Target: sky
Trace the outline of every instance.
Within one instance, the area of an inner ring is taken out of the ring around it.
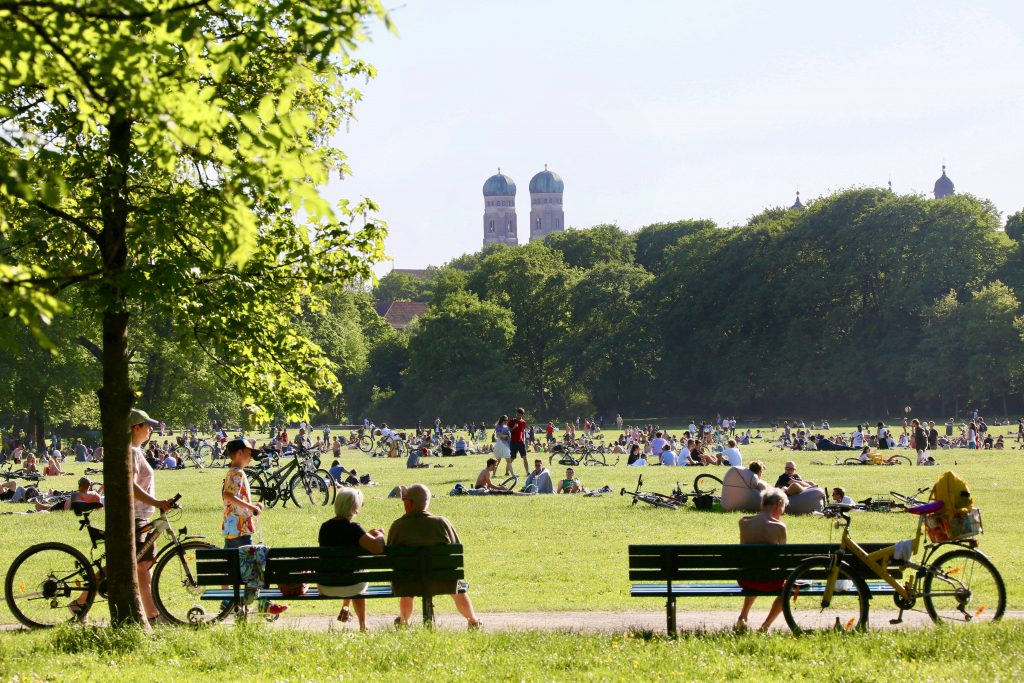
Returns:
[[[804,201],[850,187],[892,185],[896,193],[930,193],[944,162],[957,190],[991,199],[1005,215],[1024,207],[1024,2],[965,3],[942,0],[856,3],[720,1],[716,2],[568,0],[407,0],[386,0],[398,35],[372,25],[372,41],[354,53],[379,69],[375,80],[355,84],[363,94],[355,119],[335,141],[345,152],[354,175],[330,183],[330,198],[372,197],[389,226],[388,261],[375,269],[423,268],[481,248],[483,233],[483,182],[500,168],[515,181],[520,244],[528,241],[529,179],[547,165],[564,179],[565,224],[580,229],[611,222],[630,232],[659,221],[708,217],[723,226],[739,225],[769,206],[791,205],[798,189]]]

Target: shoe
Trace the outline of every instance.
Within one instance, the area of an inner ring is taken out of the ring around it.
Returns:
[[[336,619],[340,622],[348,622],[352,616],[348,607],[342,607]]]
[[[394,622],[393,622],[396,629],[400,629],[408,627],[408,623],[402,621],[400,617],[395,617]]]
[[[262,600],[259,609],[260,613],[266,614],[272,616],[278,616],[288,610],[289,606],[268,601],[264,602]]]

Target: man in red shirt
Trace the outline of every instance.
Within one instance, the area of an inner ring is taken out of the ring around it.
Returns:
[[[527,424],[524,418],[525,412],[521,407],[517,409],[515,417],[509,420],[508,425],[510,432],[510,440],[511,462],[514,465],[517,454],[522,456],[524,465],[524,469],[529,475],[529,467],[527,461],[527,454],[525,440],[525,432]]]

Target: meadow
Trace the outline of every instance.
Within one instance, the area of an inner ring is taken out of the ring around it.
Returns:
[[[367,500],[358,520],[367,528],[387,528],[402,512],[401,502],[387,497],[394,485],[423,482],[435,493],[431,511],[451,519],[466,547],[466,572],[474,604],[479,612],[591,610],[661,610],[661,600],[630,598],[626,571],[627,545],[632,542],[671,543],[731,542],[738,539],[737,522],[741,513],[701,512],[689,505],[676,511],[654,508],[618,495],[621,487],[633,488],[642,472],[645,490],[669,493],[678,481],[686,491],[696,475],[707,470],[721,475],[725,468],[579,467],[576,472],[587,489],[609,485],[613,492],[599,497],[565,496],[448,496],[456,482],[471,486],[487,455],[429,459],[430,469],[408,470],[401,459],[372,458],[355,450],[344,450],[340,461],[347,467],[370,473],[380,485],[363,487]],[[766,479],[773,483],[787,459],[795,460],[803,477],[827,487],[843,486],[854,499],[896,491],[909,492],[932,484],[945,469],[954,469],[968,480],[986,526],[980,545],[1000,569],[1008,588],[1008,609],[1024,609],[1024,598],[1018,588],[1024,578],[1024,561],[1016,550],[1018,502],[1024,470],[1024,451],[1011,448],[1003,451],[939,450],[939,467],[905,467],[811,465],[812,461],[833,462],[832,452],[781,452],[765,442],[743,448],[745,463],[757,458],[767,463]],[[221,488],[223,469],[192,469],[157,472],[158,496],[181,493],[184,508],[175,526],[184,526],[220,546]],[[0,572],[5,572],[15,556],[34,541],[62,540],[85,550],[88,540],[71,514],[0,515]],[[333,513],[330,507],[300,508],[276,506],[263,516],[263,540],[271,546],[315,545],[319,525]],[[858,541],[894,541],[913,535],[913,518],[901,513],[864,513],[856,516],[852,532]],[[787,516],[790,542],[825,542],[839,538],[827,520],[808,516]],[[737,600],[708,598],[684,600],[679,609],[739,610]],[[322,603],[298,603],[293,606],[290,615],[325,614],[334,609]],[[390,599],[371,602],[373,612],[395,612],[396,606]],[[0,604],[0,623],[13,623],[13,616]],[[61,477],[60,488],[72,489],[75,477]],[[450,600],[437,601],[440,612],[453,610]],[[98,602],[93,614],[103,617],[106,606]],[[557,480],[565,469],[556,464],[551,470]],[[82,464],[69,466],[77,474],[85,468]],[[23,508],[4,504],[3,511]],[[998,427],[998,433],[1008,433],[1009,427]]]

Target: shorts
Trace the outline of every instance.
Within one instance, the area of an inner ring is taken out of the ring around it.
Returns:
[[[248,545],[252,545],[252,536],[247,534],[247,535],[240,536],[233,538],[224,538],[224,548],[228,549],[237,548]]]
[[[318,590],[320,594],[324,596],[344,598],[350,598],[357,597],[366,590],[368,586],[368,582],[361,582],[361,583],[344,586],[331,586],[318,584]]]
[[[525,459],[527,458],[527,454],[525,442],[514,442],[510,443],[511,456],[513,460],[517,455],[521,455]]]
[[[766,593],[776,593],[782,590],[786,582],[786,579],[772,580],[758,580],[738,579],[737,582],[739,586],[747,590]]]
[[[137,562],[151,562],[155,561],[156,555],[155,543],[151,544],[148,550],[142,555],[138,554],[141,549],[147,542],[153,534],[152,527],[145,531],[143,529],[150,526],[149,520],[135,519],[135,541],[137,558]]]

